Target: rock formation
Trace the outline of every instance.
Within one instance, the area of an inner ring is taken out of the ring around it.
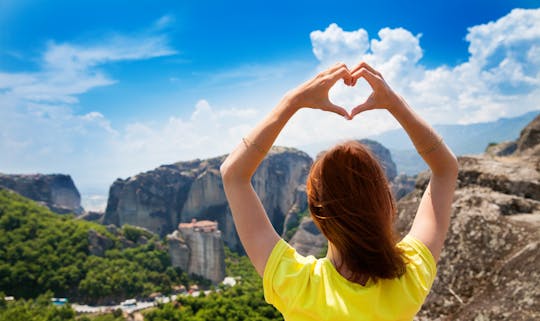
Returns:
[[[46,206],[51,210],[57,213],[63,214],[70,213],[80,214],[84,211],[81,205],[81,199],[78,191],[69,175],[57,174],[46,175],[42,174],[24,175],[14,175],[0,174],[0,186],[10,189],[22,195]]]
[[[143,227],[162,236],[173,231],[180,221],[180,213],[188,195],[191,185],[206,168],[215,168],[220,163],[220,159],[212,159],[205,161],[198,160],[161,166],[156,169],[124,180],[118,178],[110,188],[107,207],[103,220],[103,224],[112,224],[119,226],[126,224]]]
[[[163,236],[175,230],[179,222],[193,219],[217,221],[223,234],[223,238],[229,247],[237,250],[241,249],[224,193],[219,168],[225,156],[204,160],[197,160],[161,166],[154,170],[143,173],[125,180],[117,179],[111,187],[103,224],[114,224],[118,226],[129,224],[144,227]],[[284,221],[288,218],[294,220],[298,212],[304,211],[306,206],[304,186],[308,171],[312,161],[308,155],[292,148],[274,147],[254,175],[253,184],[262,201],[274,226],[279,233],[284,232]]]
[[[102,223],[103,218],[104,214],[103,212],[87,211],[89,212],[85,212],[77,217],[77,219],[85,220],[87,221],[99,223]]]
[[[358,141],[369,148],[377,158],[381,164],[385,171],[387,178],[391,183],[397,175],[397,169],[396,165],[392,159],[390,151],[385,147],[381,144],[373,140],[367,139],[362,139]]]
[[[422,310],[417,317],[418,320],[540,320],[540,157],[536,153],[539,149],[538,125],[540,121],[539,116],[521,132],[515,153],[504,157],[490,155],[459,157],[460,171],[454,200],[451,226],[438,266],[438,276]],[[398,202],[399,213],[398,228],[403,234],[408,231],[423,192],[429,180],[429,173],[422,173],[416,183],[416,190]]]
[[[211,221],[196,221],[194,218],[191,223],[180,223],[178,230],[167,236],[169,247],[169,252],[173,266],[178,267],[190,274],[195,274],[210,280],[216,284],[222,282],[225,276],[225,262],[224,245],[221,233],[218,228],[218,223]]]
[[[529,155],[540,156],[540,146],[538,143],[540,140],[540,113],[530,124],[523,129],[517,142],[517,148],[516,153],[520,155]]]
[[[540,145],[538,145],[538,141],[540,141],[540,113],[521,131],[519,139],[515,141],[507,141],[496,144],[496,143],[490,144],[486,149],[486,154],[493,157],[500,156],[508,156],[513,154],[522,156],[527,155],[540,156]]]
[[[416,177],[409,176],[404,174],[399,174],[401,175],[396,176],[392,182],[391,181],[392,192],[396,200],[398,200],[402,198],[414,190],[415,186]]]
[[[517,147],[517,143],[514,141],[509,141],[507,142],[499,143],[495,143],[488,145],[485,151],[485,154],[491,156],[507,156],[512,154],[516,151]]]
[[[114,246],[114,241],[108,237],[104,235],[100,234],[100,233],[93,229],[89,229],[87,234],[88,244],[88,250],[90,254],[98,256],[103,257],[106,251],[110,249]]]
[[[319,257],[326,255],[323,250],[327,247],[327,242],[326,238],[320,231],[311,217],[304,217],[301,222],[299,226],[297,231],[289,242],[298,252],[306,256],[311,255]]]

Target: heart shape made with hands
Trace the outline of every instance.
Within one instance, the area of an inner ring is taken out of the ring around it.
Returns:
[[[338,81],[333,85],[329,91],[328,96],[331,102],[345,109],[350,115],[353,109],[359,105],[365,102],[369,96],[373,93],[373,89],[370,86],[366,80],[361,77],[356,82],[355,86],[349,86],[344,83],[344,81]]]

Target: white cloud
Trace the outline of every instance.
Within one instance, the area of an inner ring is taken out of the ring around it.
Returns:
[[[36,104],[26,107],[16,107],[0,108],[0,118],[2,122],[0,129],[0,156],[1,172],[14,173],[29,173],[33,172],[50,173],[58,172],[71,174],[79,188],[85,195],[89,191],[94,194],[82,196],[94,199],[90,204],[94,210],[98,205],[95,200],[95,196],[106,194],[108,186],[118,177],[124,178],[156,167],[162,164],[174,163],[179,160],[214,157],[229,152],[249,130],[262,115],[257,110],[236,108],[216,110],[205,100],[199,100],[190,116],[186,118],[171,116],[165,123],[145,122],[132,123],[123,128],[113,128],[108,120],[99,112],[92,112],[79,116],[68,106]]]
[[[170,15],[165,15],[161,17],[156,21],[154,25],[157,30],[161,30],[166,28],[170,26],[174,23],[175,19],[175,17],[174,16],[169,14]]]
[[[313,48],[313,52],[315,56],[321,63],[324,67],[332,65],[339,61],[351,64],[359,60],[362,56],[369,48],[368,36],[367,31],[362,28],[351,32],[344,32],[336,23],[331,23],[324,32],[319,30],[311,32],[310,36]]]
[[[432,69],[427,68],[421,64],[422,50],[420,43],[421,35],[414,35],[404,28],[382,28],[378,34],[379,39],[371,39],[370,46],[366,49],[367,33],[362,29],[350,32],[344,31],[335,24],[331,24],[325,31],[312,31],[312,45],[321,67],[326,67],[330,61],[339,61],[346,57],[351,57],[356,49],[359,55],[357,61],[366,60],[380,70],[393,88],[407,98],[411,105],[430,121],[437,123],[468,123],[493,120],[502,117],[515,116],[540,107],[540,10],[515,9],[510,13],[496,21],[469,28],[466,38],[469,44],[469,60],[455,66],[442,66]],[[359,94],[334,89],[334,100],[351,108],[362,101]],[[369,134],[364,129],[356,134]],[[366,112],[365,118],[373,117]],[[368,95],[364,89],[362,96]]]
[[[0,93],[18,98],[23,102],[51,102],[72,104],[78,102],[77,95],[84,93],[94,88],[114,84],[116,81],[105,74],[99,67],[109,63],[123,61],[147,59],[175,54],[177,52],[169,47],[167,36],[144,32],[129,36],[116,34],[106,37],[98,43],[82,44],[62,43],[58,44],[50,40],[41,59],[41,70],[33,73],[0,73]]]

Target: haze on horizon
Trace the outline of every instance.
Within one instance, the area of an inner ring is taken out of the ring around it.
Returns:
[[[49,3],[7,0],[0,5],[0,173],[63,173],[71,175],[83,196],[83,205],[89,206],[92,196],[102,203],[110,185],[118,177],[124,178],[166,163],[225,154],[233,148],[250,128],[269,111],[285,92],[338,60],[352,65],[364,59],[381,70],[387,80],[423,116],[434,124],[468,124],[515,116],[540,108],[540,10],[536,1],[511,1],[500,3],[485,1],[458,1],[451,3],[416,2],[411,6],[392,1],[371,4],[314,2],[309,4],[281,2],[269,5],[248,2],[189,4],[167,1],[159,4],[143,1],[135,5],[118,2],[112,4],[102,1],[75,4],[66,0]],[[294,117],[277,144],[296,147],[348,138],[362,138],[396,128],[397,124],[383,112],[372,111],[348,123],[333,115],[323,117],[316,111],[304,110]],[[331,93],[335,102],[351,109],[369,94],[366,84],[361,84],[355,91],[338,84]]]

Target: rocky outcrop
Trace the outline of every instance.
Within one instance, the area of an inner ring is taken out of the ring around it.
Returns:
[[[217,221],[223,234],[223,238],[229,247],[237,250],[241,249],[223,189],[219,168],[225,156],[204,160],[197,160],[161,166],[156,169],[124,180],[119,179],[111,186],[104,223],[118,225],[129,224],[144,227],[163,236],[174,231],[179,222],[193,219]],[[273,147],[253,177],[253,185],[268,213],[270,219],[279,233],[284,233],[284,222],[288,216],[293,217],[306,208],[304,186],[312,160],[307,154],[291,148]]]
[[[106,251],[114,246],[114,241],[108,237],[99,233],[93,229],[89,229],[87,233],[88,243],[88,250],[90,254],[98,256],[103,257]]]
[[[218,228],[218,223],[210,221],[196,221],[195,219],[190,223],[181,223],[178,230],[167,236],[172,265],[180,268],[190,274],[195,274],[203,277],[211,281],[216,284],[222,282],[225,276],[225,262],[224,245],[221,233]]]
[[[0,174],[0,186],[10,189],[22,195],[46,206],[51,210],[57,213],[63,214],[70,213],[80,214],[84,211],[81,205],[81,197],[73,181],[69,175],[57,174],[43,175],[45,174],[17,175]]]
[[[369,148],[375,155],[381,164],[386,174],[387,178],[391,183],[397,175],[397,168],[392,158],[389,150],[381,144],[373,140],[367,139],[362,139],[358,141]]]
[[[301,222],[299,226],[297,231],[289,242],[289,244],[295,248],[297,252],[303,255],[312,255],[318,257],[325,255],[324,250],[327,246],[327,242],[326,238],[320,231],[311,217],[304,217]]]
[[[171,262],[172,266],[181,268],[184,271],[188,271],[190,255],[190,250],[183,236],[179,230],[177,230],[167,236],[167,241],[169,249],[169,254],[171,258]]]
[[[538,143],[540,140],[540,114],[538,114],[532,122],[527,126],[523,129],[517,142],[517,148],[516,152],[523,155],[530,154],[536,156],[540,156],[540,146]]]
[[[162,236],[173,231],[180,221],[180,213],[188,195],[191,185],[205,169],[215,167],[220,163],[220,159],[212,159],[204,161],[198,160],[161,166],[156,169],[124,180],[118,178],[111,186],[106,210],[103,220],[105,224],[112,224],[119,226],[126,224],[143,227]]]
[[[523,130],[519,141],[528,141],[523,146],[529,146],[505,157],[488,156],[459,157],[460,169],[457,188],[454,199],[451,226],[438,266],[438,276],[422,310],[416,318],[420,320],[540,320],[540,250],[540,158],[529,152],[536,150],[540,142],[538,138],[532,138],[531,131]],[[424,190],[429,180],[429,172],[418,176],[415,190],[398,202],[399,216],[397,227],[403,234],[408,231]]]
[[[526,156],[524,155],[540,156],[540,146],[537,141],[540,141],[540,113],[521,131],[519,139],[515,141],[507,141],[499,143],[492,143],[487,146],[485,153],[486,155],[494,157],[501,156],[517,155]]]
[[[104,213],[103,212],[99,212],[90,211],[86,212],[85,212],[76,218],[79,219],[84,220],[92,222],[101,223],[103,220]]]
[[[265,160],[259,167],[253,178],[253,185],[270,219],[278,234],[284,233],[284,222],[293,219],[298,214],[304,212],[307,208],[307,203],[305,191],[305,185],[312,161],[308,155],[295,149],[282,147],[274,147]]]
[[[517,143],[513,141],[508,141],[506,142],[489,144],[485,151],[485,154],[491,156],[507,156],[512,154],[516,151],[517,147]]]
[[[404,174],[400,174],[394,178],[394,179],[391,183],[392,192],[396,200],[398,200],[402,198],[414,190],[415,187],[416,177],[409,176]]]

